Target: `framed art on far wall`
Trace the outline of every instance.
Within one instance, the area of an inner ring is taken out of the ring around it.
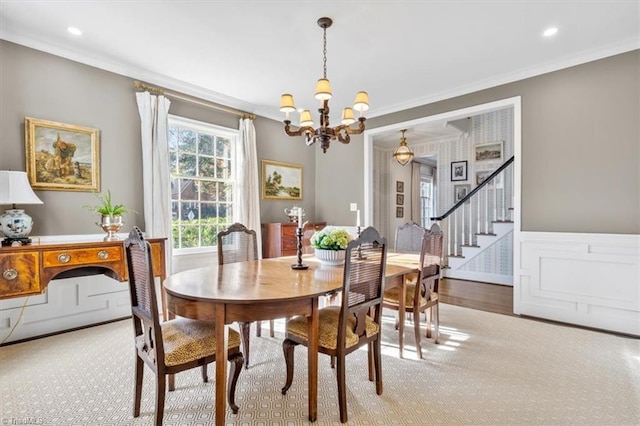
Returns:
[[[396,181],[396,192],[399,193],[403,193],[404,191],[404,182],[402,181]]]
[[[262,159],[262,199],[292,200],[302,200],[302,166],[300,165],[281,162]]]
[[[403,218],[404,216],[404,208],[402,207],[396,207],[396,218]]]
[[[454,186],[454,203],[457,203],[463,199],[469,193],[471,184],[457,184],[455,185]]]
[[[99,130],[91,128],[26,117],[25,124],[26,171],[31,185],[34,190],[52,190],[100,192],[99,132]]]
[[[474,147],[474,158],[476,163],[495,162],[501,162],[503,158],[503,140],[494,142],[476,145]]]
[[[402,194],[396,194],[396,204],[400,206],[402,206],[404,203],[404,195]]]
[[[451,162],[451,181],[466,181],[468,178],[468,163],[465,159],[465,161],[461,161]]]

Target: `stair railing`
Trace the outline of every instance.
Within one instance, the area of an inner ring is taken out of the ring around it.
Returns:
[[[460,257],[463,246],[476,246],[477,235],[493,235],[493,222],[511,222],[510,206],[511,200],[507,200],[507,187],[506,174],[507,168],[515,161],[513,156],[487,177],[484,181],[451,207],[447,212],[440,216],[429,218],[433,221],[438,222],[443,231],[444,236],[443,265],[448,266],[448,257]]]

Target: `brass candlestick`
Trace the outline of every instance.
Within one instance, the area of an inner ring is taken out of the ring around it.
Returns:
[[[303,228],[299,226],[296,228],[297,244],[297,263],[290,266],[292,269],[301,270],[307,269],[310,267],[307,265],[302,263],[302,244],[303,232]]]

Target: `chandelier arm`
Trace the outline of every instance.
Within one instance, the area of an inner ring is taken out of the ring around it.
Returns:
[[[290,136],[300,136],[304,134],[312,133],[312,135],[315,131],[314,127],[309,126],[305,126],[297,128],[291,126],[291,121],[288,120],[284,121],[285,125],[284,129],[286,134]]]

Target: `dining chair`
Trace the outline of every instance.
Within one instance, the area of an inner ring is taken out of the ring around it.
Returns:
[[[438,224],[433,224],[429,230],[423,235],[416,283],[410,283],[406,284],[405,307],[405,312],[413,314],[414,329],[416,349],[419,358],[423,358],[420,340],[420,313],[424,311],[427,319],[426,338],[431,337],[433,333],[435,343],[439,344],[439,284],[441,276],[441,264],[443,245],[443,234]],[[399,292],[397,287],[384,292],[383,301],[383,307],[394,310],[399,310]],[[432,334],[432,322],[434,330]]]
[[[162,425],[165,399],[165,389],[168,375],[168,387],[170,392],[175,389],[175,373],[198,367],[202,367],[202,380],[208,382],[207,365],[216,361],[216,342],[213,322],[178,318],[160,322],[159,310],[153,274],[152,257],[150,245],[144,238],[139,228],[134,226],[125,242],[125,248],[128,272],[136,355],[133,417],[139,417],[140,413],[144,367],[145,363],[156,375],[156,394],[155,425]],[[238,412],[238,407],[235,403],[235,393],[237,381],[243,365],[243,356],[240,350],[240,336],[235,330],[229,330],[229,347],[227,358],[230,364],[227,393],[228,403],[234,414]]]
[[[258,252],[256,232],[239,223],[235,223],[217,234],[217,241],[218,263],[220,265],[254,260],[258,260]],[[250,322],[241,322],[239,325],[244,357],[245,368],[249,366],[250,348]],[[256,321],[256,336],[261,337],[261,321]],[[270,337],[274,337],[274,321],[270,320]]]
[[[376,381],[376,394],[381,395],[383,391],[381,356],[381,332],[382,290],[387,252],[387,241],[372,227],[368,227],[360,234],[359,238],[350,242],[347,246],[343,277],[341,304],[325,307],[319,310],[318,352],[337,358],[337,381],[340,421],[344,423],[348,420],[346,400],[345,357],[363,346],[368,345],[368,372],[370,381]],[[297,345],[308,346],[308,337],[307,318],[303,316],[296,316],[286,322],[286,337],[283,343],[283,348],[286,365],[286,382],[282,390],[283,396],[288,391],[293,381],[294,363],[294,350]]]
[[[394,250],[400,252],[412,252],[419,253],[421,249],[423,235],[428,231],[425,228],[414,222],[407,222],[396,228],[394,247]]]

